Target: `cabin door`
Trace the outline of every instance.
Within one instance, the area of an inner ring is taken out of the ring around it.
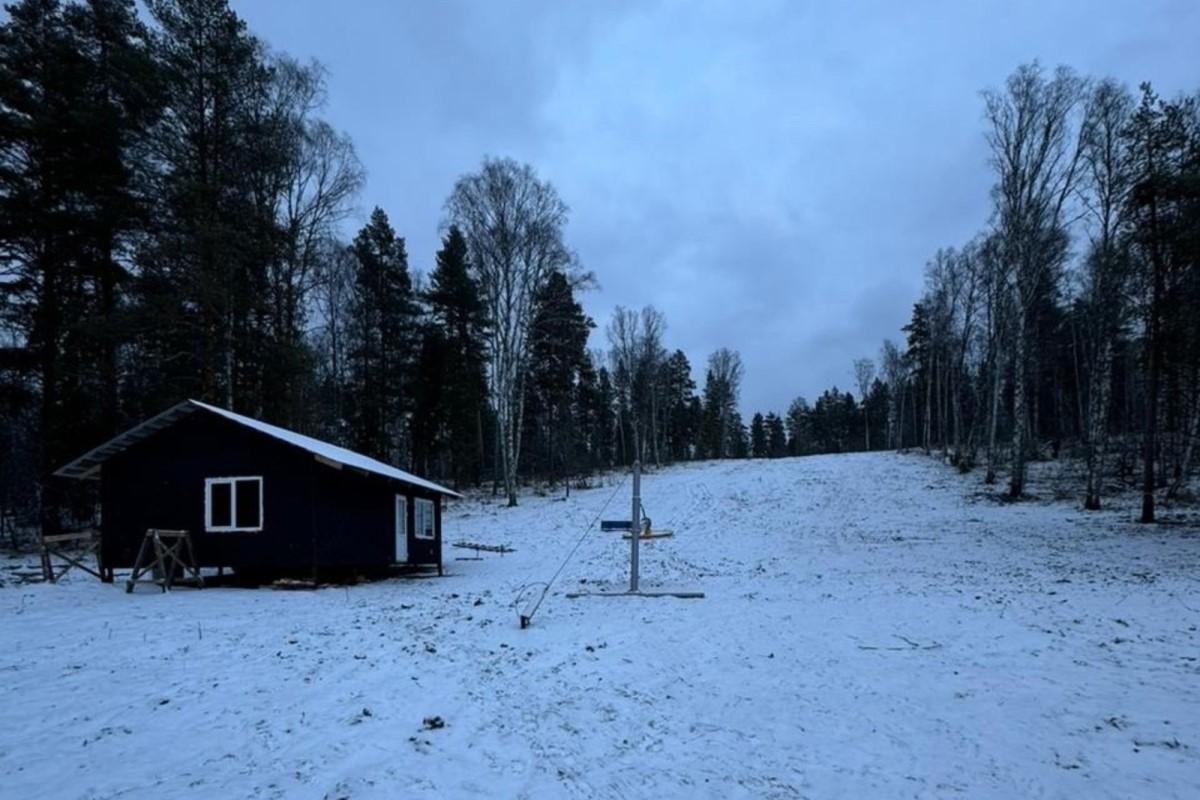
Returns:
[[[395,495],[394,506],[394,513],[395,563],[407,563],[408,559],[407,512],[407,501],[404,495]]]

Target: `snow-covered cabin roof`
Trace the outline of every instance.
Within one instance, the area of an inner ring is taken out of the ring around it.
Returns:
[[[60,477],[85,479],[97,477],[104,461],[197,411],[209,412],[311,453],[319,459],[334,466],[343,466],[402,482],[451,497],[462,497],[457,492],[354,451],[195,400],[186,400],[104,443],[57,470],[54,474]]]

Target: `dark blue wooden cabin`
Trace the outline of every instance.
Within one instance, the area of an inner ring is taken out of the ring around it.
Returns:
[[[361,454],[207,404],[189,399],[121,434],[56,471],[59,477],[100,480],[101,513],[101,572],[110,581],[113,568],[131,568],[147,528],[189,530],[199,567],[225,567],[250,577],[300,576],[317,580],[340,575],[386,572],[394,567],[442,566],[442,500],[460,496],[451,490]]]

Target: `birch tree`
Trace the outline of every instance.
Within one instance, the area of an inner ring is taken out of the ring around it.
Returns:
[[[948,398],[952,448],[951,457],[952,463],[964,470],[972,468],[974,461],[975,427],[979,414],[973,414],[968,425],[963,402],[966,387],[973,385],[971,376],[974,347],[976,341],[983,280],[977,242],[973,241],[950,256],[945,265],[945,271],[942,277],[946,285],[946,294],[951,298],[947,324],[947,338],[945,358],[946,394]]]
[[[667,356],[662,344],[666,325],[665,316],[650,305],[637,312],[617,305],[606,329],[617,392],[624,398],[630,415],[630,434],[632,446],[632,460],[645,459],[648,455],[657,464],[661,464],[660,439],[660,413],[663,366]]]
[[[861,358],[855,360],[853,364],[856,383],[859,390],[860,402],[863,414],[865,438],[865,450],[870,451],[870,431],[867,400],[871,385],[875,377],[875,364],[870,358]]]
[[[1003,344],[1008,338],[1008,311],[1010,296],[1007,290],[1008,283],[1004,260],[1000,256],[998,236],[994,233],[983,240],[977,255],[982,292],[984,345],[985,351],[982,369],[986,395],[987,410],[986,417],[987,432],[985,484],[993,484],[996,480],[999,457],[997,442],[1005,373],[1007,366]]]
[[[882,345],[879,357],[884,379],[888,389],[889,400],[887,426],[888,447],[899,451],[902,447],[903,400],[907,375],[904,355],[892,340],[886,338]]]
[[[1125,87],[1110,79],[1099,83],[1090,98],[1084,138],[1082,178],[1079,195],[1088,219],[1089,248],[1083,265],[1081,295],[1086,329],[1085,360],[1088,374],[1086,420],[1087,467],[1085,509],[1099,510],[1104,456],[1107,439],[1114,342],[1124,323],[1128,272],[1128,255],[1122,239],[1126,223],[1125,213],[1132,182],[1123,136],[1134,107],[1133,97]]]
[[[744,372],[740,353],[726,348],[721,348],[709,356],[704,400],[706,415],[710,421],[712,446],[711,457],[720,458],[730,457],[734,451],[735,439],[742,436],[740,418],[736,415],[741,382]]]
[[[993,192],[996,205],[996,227],[1006,268],[1007,290],[1011,297],[1014,377],[1013,424],[1009,496],[1021,497],[1025,486],[1028,430],[1027,407],[1027,375],[1030,357],[1031,311],[1046,273],[1061,263],[1066,254],[1066,205],[1076,183],[1081,152],[1079,114],[1085,84],[1069,69],[1061,66],[1049,78],[1036,62],[1019,67],[1008,79],[1003,91],[985,91],[985,113],[990,129],[986,134],[997,179]]]
[[[479,172],[460,177],[445,205],[447,222],[458,227],[466,240],[489,321],[489,394],[494,408],[505,491],[509,506],[517,506],[517,479],[531,328],[538,294],[555,269],[570,274],[575,260],[563,242],[563,231],[568,219],[568,208],[550,183],[539,178],[533,168],[510,159],[486,159]]]

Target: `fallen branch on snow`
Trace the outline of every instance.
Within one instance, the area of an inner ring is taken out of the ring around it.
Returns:
[[[897,651],[924,650],[932,650],[942,648],[941,642],[933,642],[929,644],[922,644],[912,640],[902,635],[893,635],[897,638],[903,641],[908,646],[891,646],[865,645],[861,644],[857,645],[859,649],[864,650]]]

